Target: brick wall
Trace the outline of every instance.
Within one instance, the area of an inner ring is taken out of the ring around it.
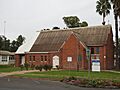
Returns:
[[[105,69],[113,69],[114,67],[114,48],[113,44],[114,46],[113,42],[113,38],[112,31],[108,36],[107,44],[106,47],[107,45],[106,49],[106,53],[107,57],[106,55],[107,60],[106,62],[107,66],[106,64],[107,68]]]
[[[63,69],[75,69],[73,70],[81,69],[85,69],[87,65],[86,64],[85,59],[84,61],[85,57],[84,58],[85,54],[84,56],[84,50],[83,46],[79,43],[75,36],[72,34],[67,40],[63,46],[62,50],[61,48],[61,53],[62,65]],[[68,62],[67,59],[67,57],[72,57],[72,62]],[[78,61],[78,56],[81,55],[82,56],[82,60]]]
[[[82,44],[78,41],[77,37],[73,34],[70,35],[70,36],[65,42],[63,46],[59,51],[60,52],[52,52],[41,54],[43,53],[26,53],[25,58],[26,62],[28,62],[31,66],[31,64],[38,65],[43,65],[48,64],[52,65],[53,61],[53,56],[59,56],[60,60],[60,68],[65,69],[80,70],[81,69],[88,69],[88,60],[86,58],[86,53],[85,49]],[[101,70],[112,69],[113,67],[113,43],[112,32],[108,37],[107,44],[103,45],[105,46],[100,46],[99,48],[100,60]],[[19,66],[20,64],[20,55],[15,55],[16,61],[16,66]],[[69,63],[67,60],[67,57],[72,57],[72,62]],[[78,60],[78,57],[81,56],[81,60]],[[43,61],[41,61],[41,56],[43,57]],[[98,46],[94,47],[96,46],[93,47],[94,49]],[[31,56],[31,61],[30,59]],[[45,60],[46,57],[46,62]],[[92,62],[91,65],[92,67]]]
[[[16,54],[15,57],[15,66],[18,66],[16,67],[20,66],[20,58],[19,54]]]
[[[47,64],[52,65],[53,61],[52,63],[53,59],[53,56],[59,56],[60,58],[59,53],[60,52],[55,52],[51,53],[44,53],[46,54],[40,53],[27,53],[26,56],[26,62],[30,64],[31,66],[32,64],[36,66],[39,65],[43,65]]]

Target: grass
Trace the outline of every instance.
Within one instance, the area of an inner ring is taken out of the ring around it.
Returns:
[[[88,72],[86,71],[71,71],[64,70],[60,71],[54,71],[40,72],[34,72],[22,74],[14,75],[17,76],[25,77],[36,78],[41,78],[56,79],[63,79],[65,77],[72,77],[72,76],[80,78],[88,78]],[[90,79],[107,79],[116,81],[120,82],[120,73],[106,72],[91,72],[90,75]]]
[[[21,71],[21,68],[19,67],[15,67],[11,65],[0,65],[0,73],[11,72],[17,71]],[[25,68],[22,69],[25,70]]]
[[[34,72],[22,74],[13,75],[16,76],[24,77],[35,78],[40,78],[55,79],[62,79],[66,77],[71,77],[75,76],[73,77],[84,78],[88,78],[88,72],[86,71],[80,71],[70,70],[72,71],[66,70],[61,70],[57,71],[48,71],[38,72]],[[120,73],[108,72],[90,72],[90,79],[106,79],[113,80],[119,82],[120,82]],[[0,65],[0,73],[7,72],[20,71],[21,69],[20,67],[14,67],[10,65]],[[26,69],[24,68],[22,69],[24,70]]]

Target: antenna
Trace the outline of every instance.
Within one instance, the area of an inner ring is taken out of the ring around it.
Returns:
[[[6,21],[4,21],[4,37],[6,33],[5,34],[6,28]]]

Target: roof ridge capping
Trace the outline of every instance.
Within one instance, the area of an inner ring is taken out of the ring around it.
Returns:
[[[41,30],[41,32],[55,32],[64,31],[68,31],[69,30],[70,31],[79,29],[83,29],[94,28],[101,28],[99,27],[103,28],[107,28],[112,29],[112,27],[109,23],[108,25],[102,25],[92,26],[82,27],[72,28],[60,29],[48,30]]]

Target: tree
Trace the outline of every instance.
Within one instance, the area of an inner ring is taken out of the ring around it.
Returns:
[[[15,40],[13,40],[10,46],[10,50],[11,52],[15,52],[18,48],[18,47]]]
[[[105,18],[109,13],[110,15],[111,5],[109,1],[109,0],[99,0],[95,3],[97,3],[96,8],[96,12],[98,12],[101,16],[102,14],[103,20],[102,24],[105,25]]]
[[[18,47],[22,45],[25,40],[25,39],[26,38],[21,35],[19,35],[17,39],[12,41],[11,44],[9,39],[8,39],[4,36],[0,36],[0,50],[4,50],[14,52],[18,49]]]
[[[51,28],[54,30],[55,29],[60,29],[60,28],[55,26],[56,27]]]
[[[10,41],[11,40],[7,39],[5,41],[5,46],[4,50],[9,51],[10,47]]]
[[[88,26],[88,23],[86,21],[82,21],[84,22],[80,23],[80,27],[84,27]]]
[[[116,69],[119,70],[120,68],[120,64],[119,51],[119,47],[118,34],[118,15],[120,18],[120,0],[111,0],[111,1],[113,4],[114,15],[115,23],[115,31],[117,32],[115,32],[116,46],[116,51],[115,49],[116,55]]]
[[[113,9],[116,9],[118,15],[120,18],[120,0],[111,0],[111,1],[113,4]]]
[[[118,45],[119,57],[120,55],[120,37],[118,40]]]
[[[68,28],[73,28],[81,26],[79,24],[80,19],[79,21],[79,18],[76,16],[70,16],[68,17],[63,17],[63,19]]]
[[[9,38],[8,40],[5,36],[0,36],[0,50],[5,50],[9,51],[10,42]]]
[[[3,39],[1,35],[0,37],[0,50],[2,50],[3,43]]]
[[[17,47],[21,46],[25,40],[25,39],[26,38],[21,35],[19,35],[16,42],[17,42],[16,45],[17,43]]]
[[[72,28],[79,27],[84,26],[82,27],[88,26],[88,23],[86,22],[80,23],[80,19],[76,16],[70,16],[66,17],[63,17],[64,22],[68,28]],[[81,24],[82,24],[82,25],[81,26]]]
[[[118,48],[116,45],[117,43],[115,41],[114,44],[115,47],[114,48],[114,50],[115,56],[117,52],[118,54],[118,56],[116,56],[116,70],[119,70],[120,68],[119,67],[120,63],[119,65],[120,55],[120,38],[118,38]],[[115,50],[118,49],[117,51]],[[118,57],[118,62],[117,60]]]

